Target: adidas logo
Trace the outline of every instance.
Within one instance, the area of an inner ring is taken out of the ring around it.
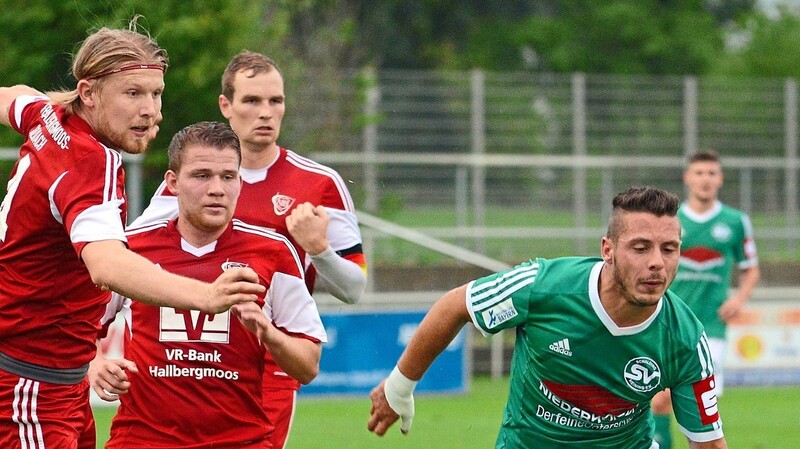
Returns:
[[[561,354],[568,356],[572,356],[572,352],[570,348],[569,338],[565,338],[549,345],[549,349]]]

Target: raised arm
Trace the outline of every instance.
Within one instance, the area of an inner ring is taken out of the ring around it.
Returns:
[[[147,304],[200,310],[212,313],[219,313],[229,309],[234,304],[257,300],[265,291],[265,286],[258,284],[258,277],[255,272],[248,268],[230,269],[222,274],[211,284],[173,274],[158,268],[147,259],[128,250],[120,240],[104,240],[86,244],[81,254],[94,283],[101,287]]]
[[[366,287],[367,280],[366,275],[361,266],[337,254],[330,245],[327,237],[329,218],[324,206],[314,206],[309,203],[304,203],[297,206],[286,219],[287,228],[292,237],[309,256],[319,276],[324,283],[325,289],[332,295],[344,303],[353,304],[359,301]]]
[[[390,376],[373,389],[370,395],[372,402],[371,417],[368,423],[368,430],[382,436],[401,415],[403,419],[401,429],[405,434],[410,427],[414,412],[413,397],[413,389],[434,361],[454,339],[465,324],[471,321],[466,305],[466,284],[448,292],[435,303],[426,315],[407,346]]]
[[[17,85],[9,87],[0,87],[0,124],[10,126],[9,116],[8,116],[10,105],[18,96],[25,95],[30,95],[35,96],[44,94],[33,88],[25,85]]]

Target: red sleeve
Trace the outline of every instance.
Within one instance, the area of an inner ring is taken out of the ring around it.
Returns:
[[[72,168],[58,179],[51,190],[51,202],[55,207],[55,211],[68,233],[78,255],[87,242],[105,240],[115,240],[126,241],[124,234],[124,226],[127,212],[124,189],[124,174],[121,155],[113,150],[105,149],[91,152],[82,157]]]

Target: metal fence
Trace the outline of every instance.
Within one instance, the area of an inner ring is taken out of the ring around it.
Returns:
[[[359,209],[506,262],[536,255],[595,254],[613,195],[632,184],[652,184],[680,193],[684,155],[710,147],[722,154],[725,173],[722,201],[751,213],[762,258],[797,259],[800,234],[798,215],[798,85],[793,79],[764,79],[476,72],[393,71],[336,73],[329,72],[287,77],[287,110],[281,142],[289,148],[336,168],[348,182]],[[430,257],[370,230],[372,260],[413,260]],[[134,163],[129,162],[131,210],[134,215],[149,194]],[[146,185],[155,187],[162,176],[156,172]]]
[[[699,149],[714,149],[722,155],[726,175],[721,200],[752,214],[761,253],[770,258],[797,259],[800,234],[798,218],[798,120],[797,83],[790,79],[760,79],[470,72],[381,71],[346,74],[323,82],[308,78],[290,88],[284,144],[338,169],[349,181],[358,205],[364,210],[416,226],[429,235],[457,241],[498,259],[513,260],[520,257],[520,249],[537,256],[536,248],[567,253],[595,253],[614,194],[634,184],[651,184],[682,193],[681,175],[685,156]],[[418,217],[426,211],[441,215],[430,226]],[[401,257],[400,250],[386,254],[385,258]]]

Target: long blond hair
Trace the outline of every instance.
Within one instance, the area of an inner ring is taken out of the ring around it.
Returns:
[[[104,76],[136,65],[145,65],[151,68],[159,68],[165,72],[168,65],[168,59],[166,50],[162,49],[149,34],[139,32],[137,22],[140,16],[136,16],[130,21],[127,29],[113,29],[105,27],[101,28],[86,38],[73,58],[72,73],[76,81],[94,79],[98,90],[102,85]],[[63,106],[68,114],[75,114],[80,110],[82,103],[77,89],[57,91],[47,93],[52,103]]]

